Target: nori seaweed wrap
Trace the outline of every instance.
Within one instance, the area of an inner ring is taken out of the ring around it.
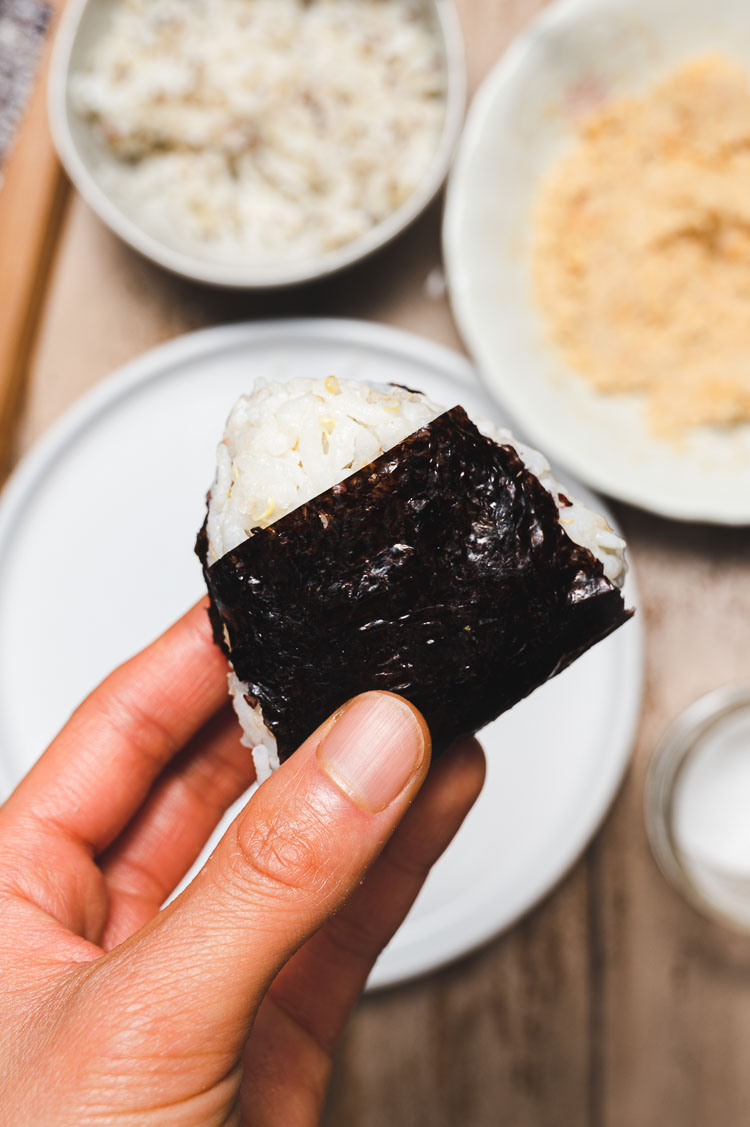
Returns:
[[[343,702],[363,691],[378,689],[401,694],[421,710],[430,728],[436,753],[460,735],[478,731],[631,617],[615,584],[605,576],[602,562],[568,536],[560,520],[560,503],[527,467],[515,448],[483,435],[460,406],[439,415],[362,468],[264,528],[259,528],[209,566],[207,525],[202,527],[196,546],[210,595],[210,615],[216,642],[230,660],[250,708],[259,709],[283,760]]]

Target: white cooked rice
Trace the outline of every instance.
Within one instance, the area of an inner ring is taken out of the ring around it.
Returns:
[[[71,79],[71,96],[78,114],[90,124],[101,145],[98,176],[125,210],[134,210],[155,236],[227,262],[275,263],[310,258],[355,240],[399,208],[420,185],[438,149],[445,119],[446,65],[431,3],[421,0],[117,0],[104,29]]]
[[[207,526],[210,562],[214,562],[245,540],[253,529],[264,528],[353,474],[446,410],[422,394],[391,385],[382,391],[362,383],[330,376],[326,379],[301,378],[281,383],[260,381],[251,395],[241,397],[232,409],[217,454],[217,475],[210,494]],[[620,588],[626,575],[625,544],[604,519],[575,498],[555,479],[544,455],[518,442],[509,431],[499,429],[486,418],[473,419],[482,434],[503,445],[511,445],[556,502],[560,523],[571,540],[588,549],[602,563],[604,574]],[[243,742],[252,749],[259,783],[278,766],[276,740],[264,722],[260,705],[252,706],[245,700],[250,688],[231,671],[228,684],[243,731]]]
[[[228,417],[224,438],[217,451],[217,476],[211,492],[208,519],[209,553],[213,562],[245,540],[252,529],[266,527],[366,465],[440,414],[444,409],[425,397],[394,386],[384,393],[361,383],[331,376],[326,379],[297,379],[284,383],[259,383],[250,396],[241,396]]]

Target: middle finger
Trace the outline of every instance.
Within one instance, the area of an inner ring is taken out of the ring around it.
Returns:
[[[254,782],[255,772],[250,750],[240,743],[240,726],[228,702],[165,770],[136,816],[124,831],[98,859],[110,896],[110,913],[101,942],[104,949],[110,949],[127,938],[151,919],[197,858],[224,813]]]

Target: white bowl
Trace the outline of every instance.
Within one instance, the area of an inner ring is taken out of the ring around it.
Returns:
[[[466,97],[466,74],[461,30],[452,0],[430,0],[434,5],[443,46],[447,77],[446,116],[439,144],[421,185],[402,206],[361,237],[341,247],[312,258],[275,264],[229,263],[212,259],[210,249],[200,255],[191,247],[180,245],[178,237],[169,242],[150,233],[140,220],[137,207],[128,208],[113,199],[102,184],[99,170],[108,163],[116,163],[95,137],[90,127],[76,112],[70,98],[70,75],[81,66],[93,44],[104,33],[119,0],[73,0],[62,18],[54,49],[49,80],[48,107],[51,131],[58,154],[71,180],[100,219],[128,244],[153,261],[179,275],[219,286],[254,289],[281,287],[329,275],[369,255],[393,239],[427,207],[444,183],[462,126]]]
[[[532,206],[541,175],[572,142],[577,126],[570,107],[576,90],[599,90],[606,98],[643,89],[690,57],[718,49],[750,67],[750,18],[746,0],[561,0],[543,13],[515,43],[486,80],[471,109],[448,188],[443,236],[449,286],[455,318],[488,386],[535,445],[593,487],[654,512],[676,518],[731,524],[750,524],[750,427],[697,429],[680,448],[654,438],[647,428],[642,402],[635,396],[601,396],[563,363],[548,342],[533,299],[529,267]]]

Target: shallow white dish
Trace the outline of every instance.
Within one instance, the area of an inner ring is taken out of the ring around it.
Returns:
[[[192,544],[203,518],[205,492],[213,476],[215,448],[231,403],[259,374],[278,379],[316,373],[402,383],[419,388],[446,405],[457,403],[504,421],[479,386],[470,363],[457,354],[401,332],[361,322],[319,320],[229,326],[190,335],[149,352],[100,384],[69,411],[24,460],[0,500],[0,798],[21,778],[79,700],[115,665],[144,645],[202,594],[203,582]],[[490,764],[486,789],[454,844],[433,872],[414,909],[374,970],[370,986],[381,987],[425,972],[474,948],[514,921],[550,889],[582,851],[607,810],[626,768],[640,708],[642,628],[639,616],[482,733]],[[628,603],[636,602],[633,580],[629,580]],[[45,687],[39,696],[35,666]]]
[[[116,163],[95,140],[89,125],[77,115],[71,102],[69,79],[106,28],[113,9],[121,0],[75,0],[65,9],[55,41],[48,86],[48,112],[54,143],[65,169],[84,199],[110,229],[141,254],[179,275],[218,286],[254,289],[281,287],[326,276],[364,258],[392,240],[426,208],[444,183],[462,126],[466,97],[466,71],[460,26],[452,0],[434,0],[436,23],[442,40],[447,76],[446,115],[440,142],[421,185],[403,205],[370,231],[348,244],[314,258],[277,264],[229,263],[212,258],[209,246],[201,256],[175,239],[169,242],[152,234],[142,223],[136,207],[128,209],[116,202],[101,183],[102,161]]]
[[[530,212],[541,175],[572,142],[583,96],[593,105],[606,98],[648,87],[657,77],[691,56],[718,49],[750,66],[750,23],[745,0],[561,0],[543,13],[515,43],[491,73],[473,103],[449,184],[444,224],[444,249],[453,308],[459,328],[490,390],[504,404],[532,442],[594,488],[668,517],[732,524],[750,524],[750,426],[721,434],[706,427],[696,431],[681,451],[652,437],[645,424],[641,403],[634,397],[599,395],[566,367],[544,338],[544,328],[534,306],[529,275]]]

